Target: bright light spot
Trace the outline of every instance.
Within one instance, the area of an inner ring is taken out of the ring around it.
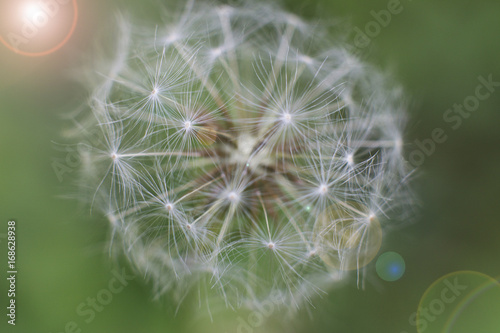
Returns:
[[[24,6],[23,11],[24,16],[30,19],[30,20],[34,18],[36,15],[43,14],[45,13],[43,9],[38,3],[32,2],[33,3],[29,3]]]
[[[275,248],[275,243],[271,242],[270,241],[267,245],[268,248],[272,250]]]
[[[319,188],[319,193],[322,195],[326,194],[328,191],[328,186],[324,184],[322,184]]]
[[[373,222],[376,218],[376,215],[374,213],[370,213],[368,217],[369,221],[369,222]]]
[[[353,154],[348,154],[346,158],[346,160],[348,164],[348,165],[353,166],[354,164],[354,159]]]
[[[218,47],[220,48],[216,48],[211,51],[213,57],[216,57],[214,58],[221,56],[223,51],[222,52],[222,48]]]
[[[290,124],[292,121],[292,115],[288,112],[284,112],[282,118],[282,119],[286,124]]]
[[[387,252],[379,256],[376,263],[376,269],[377,273],[381,279],[390,282],[398,280],[404,275],[405,269],[405,262],[403,258],[398,253],[392,252]]]
[[[184,127],[186,130],[190,130],[192,127],[192,123],[191,121],[187,121],[184,123]]]
[[[113,161],[116,161],[119,157],[116,153],[112,153],[111,156],[110,156]]]
[[[175,206],[171,203],[167,203],[165,206],[165,208],[169,211],[173,211],[174,207]]]
[[[227,197],[228,197],[228,199],[232,202],[238,202],[240,200],[240,196],[236,192],[232,191],[230,192],[229,193]]]
[[[168,35],[168,36],[165,40],[165,41],[167,44],[171,44],[171,43],[175,42],[180,39],[180,35],[178,33],[174,32],[173,32]]]

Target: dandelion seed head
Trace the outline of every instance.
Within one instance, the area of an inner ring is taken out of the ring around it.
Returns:
[[[346,271],[357,270],[360,280],[381,246],[382,235],[395,224],[411,216],[412,198],[408,177],[411,171],[403,155],[404,99],[401,91],[379,71],[363,61],[328,34],[326,27],[306,21],[271,4],[259,1],[216,6],[201,0],[188,1],[182,12],[167,12],[163,23],[139,25],[120,20],[115,56],[104,64],[99,78],[89,83],[90,96],[87,111],[76,116],[75,138],[89,149],[82,150],[81,171],[82,197],[109,219],[113,233],[113,249],[127,258],[130,263],[151,282],[156,297],[167,294],[181,301],[192,291],[207,299],[217,293],[231,307],[263,302],[273,294],[281,295],[282,303],[294,309],[313,302],[314,295],[321,294],[345,276]]]

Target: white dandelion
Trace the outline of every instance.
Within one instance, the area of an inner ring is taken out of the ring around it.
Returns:
[[[263,2],[248,2],[233,6],[208,4],[200,1],[188,1],[182,13],[165,13],[165,22],[155,25],[135,25],[122,20],[116,57],[90,84],[89,112],[79,114],[79,138],[87,147],[82,158],[82,187],[92,189],[88,200],[110,220],[114,248],[124,255],[135,269],[152,283],[156,297],[168,293],[181,301],[191,293],[198,294],[204,304],[215,289],[229,307],[257,304],[271,295],[280,295],[282,304],[299,308],[345,276],[350,269],[359,275],[378,252],[384,233],[410,211],[412,201],[408,181],[411,171],[403,156],[404,105],[400,90],[389,85],[382,74],[353,55],[345,45],[330,38],[324,29]]]

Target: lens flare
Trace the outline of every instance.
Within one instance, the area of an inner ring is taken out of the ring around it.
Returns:
[[[392,252],[385,252],[377,258],[376,266],[376,270],[379,277],[383,280],[390,282],[396,281],[400,279],[404,275],[405,269],[405,262],[403,258],[398,253]]]
[[[24,5],[22,12],[22,15],[27,18],[31,20],[37,15],[44,13],[43,9],[40,5],[39,3],[32,2]]]
[[[498,332],[499,323],[498,310],[500,303],[500,285],[497,280],[483,273],[472,271],[460,271],[445,275],[434,282],[426,291],[421,298],[416,315],[415,322],[418,333],[457,333],[480,332]]]
[[[78,20],[78,8],[76,0],[46,0],[42,1],[34,1],[21,3],[14,7],[8,8],[9,16],[8,24],[3,24],[0,33],[0,42],[12,51],[18,54],[31,57],[37,57],[52,54],[64,46],[69,40],[73,34],[76,28]],[[11,15],[15,13],[18,15]]]

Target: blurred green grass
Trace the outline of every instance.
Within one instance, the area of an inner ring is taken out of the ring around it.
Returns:
[[[76,312],[77,306],[107,286],[112,274],[105,247],[107,231],[106,222],[98,216],[90,217],[88,210],[79,208],[76,202],[60,198],[70,192],[70,176],[60,184],[51,166],[54,157],[59,156],[53,142],[61,142],[59,134],[69,124],[62,119],[86,93],[66,74],[81,63],[81,57],[90,55],[95,37],[110,20],[116,8],[127,8],[145,17],[156,17],[155,2],[87,0],[80,8],[80,23],[75,35],[68,45],[57,53],[43,58],[25,58],[0,47],[0,205],[2,234],[8,219],[16,219],[18,226],[18,325],[13,329],[0,320],[0,332],[63,332],[67,322],[76,321],[83,332],[204,332],[235,331],[238,313],[224,312],[213,325],[207,318],[196,322],[198,307],[187,304],[174,316],[175,306],[167,301],[153,302],[148,287],[138,277],[88,324]],[[439,277],[457,270],[474,270],[493,276],[500,276],[500,219],[498,214],[500,149],[500,90],[487,99],[456,132],[447,129],[448,141],[438,146],[420,169],[416,183],[422,206],[416,223],[388,235],[380,252],[396,251],[406,260],[406,273],[400,281],[384,282],[376,276],[374,265],[370,265],[366,290],[359,290],[354,278],[316,303],[310,320],[304,311],[294,325],[296,332],[415,332],[408,322],[426,288]],[[500,6],[499,1],[419,1],[403,2],[404,8],[364,51],[367,61],[392,70],[396,79],[403,84],[411,98],[411,118],[407,139],[411,152],[413,140],[429,138],[434,127],[449,128],[442,118],[444,111],[474,93],[478,76],[489,76],[500,81],[500,45],[498,41]],[[387,8],[387,1],[354,1],[318,0],[307,2],[290,0],[283,3],[289,10],[307,17],[319,16],[326,21],[334,17],[350,20],[352,27],[362,28],[373,19],[369,11]],[[258,327],[255,332],[281,332],[279,325]],[[4,279],[0,279],[0,292],[3,299],[7,285]],[[3,261],[5,244],[2,239],[0,244]]]

